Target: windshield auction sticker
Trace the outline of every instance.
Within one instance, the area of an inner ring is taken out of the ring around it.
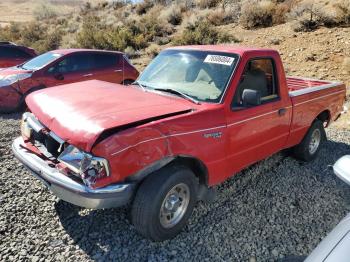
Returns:
[[[204,61],[206,63],[211,63],[220,64],[224,65],[231,66],[235,59],[231,57],[226,56],[214,55],[207,55],[207,56]]]

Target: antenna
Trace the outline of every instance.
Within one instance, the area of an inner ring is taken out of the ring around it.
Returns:
[[[123,85],[125,85],[125,74],[124,70],[125,66],[124,63],[125,65],[125,59],[123,54],[122,59],[123,59],[122,68],[123,81]]]

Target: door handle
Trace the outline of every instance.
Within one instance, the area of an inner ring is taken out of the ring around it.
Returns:
[[[82,76],[84,77],[86,77],[93,76],[93,74],[91,73],[90,74],[86,74]]]
[[[113,71],[115,72],[122,72],[124,70],[118,69],[116,70]]]
[[[278,110],[279,117],[280,116],[282,116],[286,114],[287,110],[286,108],[282,108]]]

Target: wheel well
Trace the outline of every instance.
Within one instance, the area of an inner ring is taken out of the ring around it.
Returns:
[[[191,170],[196,176],[199,180],[199,183],[204,185],[208,185],[208,171],[206,167],[203,162],[198,159],[188,156],[179,156],[175,158],[173,158],[175,159],[168,164],[176,164],[183,165],[191,169]]]
[[[327,127],[329,123],[331,118],[330,112],[329,110],[325,110],[319,114],[316,118],[317,119],[323,122],[324,123],[326,123],[325,127],[326,125]]]

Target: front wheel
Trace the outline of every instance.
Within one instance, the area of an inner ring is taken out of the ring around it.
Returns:
[[[154,241],[161,241],[172,238],[180,232],[187,222],[193,211],[197,198],[197,184],[195,176],[192,171],[185,167],[181,166],[169,166],[154,173],[143,182],[138,190],[132,207],[131,214],[132,222],[138,232],[144,236]]]
[[[317,155],[320,149],[322,144],[326,139],[326,135],[323,124],[320,120],[316,120],[311,126],[308,131],[307,133],[301,142],[301,143],[294,147],[293,152],[295,157],[299,159],[307,162],[313,160]]]

